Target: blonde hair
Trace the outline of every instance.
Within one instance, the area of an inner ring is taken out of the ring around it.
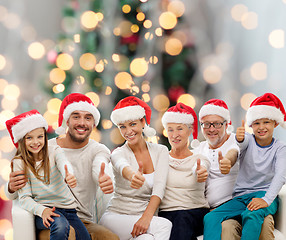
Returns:
[[[43,155],[43,160],[40,164],[36,169],[36,162],[31,153],[26,147],[25,141],[25,137],[26,135],[18,141],[18,146],[17,151],[13,159],[11,164],[12,170],[13,172],[13,160],[15,159],[19,159],[23,160],[24,164],[24,171],[26,176],[28,171],[28,169],[32,171],[36,178],[43,182],[47,184],[50,184],[50,166],[48,152],[48,143],[47,132],[45,128],[44,127],[44,132],[45,142],[43,147],[39,153]],[[42,168],[44,171],[44,177],[39,176],[39,172]]]

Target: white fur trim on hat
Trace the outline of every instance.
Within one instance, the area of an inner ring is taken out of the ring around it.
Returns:
[[[170,123],[177,123],[188,124],[192,124],[194,123],[194,119],[192,115],[192,114],[183,113],[177,112],[165,112],[162,118],[162,123],[165,129],[167,128],[167,124]]]
[[[247,125],[250,126],[251,126],[254,121],[259,119],[266,118],[273,120],[274,120],[278,123],[284,128],[286,128],[284,126],[286,125],[284,121],[284,116],[280,110],[278,108],[270,106],[264,105],[255,105],[257,106],[253,106],[248,109],[246,115]]]
[[[137,120],[143,118],[145,115],[145,109],[142,107],[138,105],[133,105],[135,106],[130,106],[117,109],[112,112],[110,117],[112,121],[115,125],[117,125],[124,122],[129,121]]]
[[[13,135],[14,141],[14,143],[16,143],[28,133],[33,130],[39,128],[44,127],[47,131],[48,127],[48,124],[44,117],[42,115],[38,114],[32,114],[34,115],[27,116],[19,122],[13,126],[12,126],[11,130]]]
[[[225,119],[229,124],[230,120],[230,115],[229,110],[223,107],[218,106],[211,104],[207,104],[209,105],[203,105],[199,112],[199,118],[200,122],[201,120],[204,116],[211,115],[216,115],[220,116]]]
[[[74,102],[68,105],[65,109],[63,114],[63,118],[66,122],[68,120],[71,114],[75,111],[85,111],[89,112],[93,115],[95,123],[95,126],[97,126],[99,122],[100,118],[100,114],[96,107],[93,105],[87,102],[83,101],[78,101],[80,102]]]

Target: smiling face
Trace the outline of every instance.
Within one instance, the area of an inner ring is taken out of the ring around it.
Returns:
[[[94,117],[93,116],[90,112],[84,111],[74,111],[70,116],[67,122],[68,129],[68,133],[67,134],[71,139],[71,140],[75,142],[82,143],[87,142],[92,131],[95,125]]]
[[[44,128],[39,128],[35,129],[26,134],[24,138],[25,142],[25,146],[28,151],[31,152],[31,153],[35,159],[39,159],[40,152],[43,148],[45,144],[45,132]]]
[[[261,146],[266,146],[270,144],[272,140],[274,128],[279,125],[273,120],[271,120],[266,118],[262,118],[254,121],[251,126],[253,130],[253,132],[255,136],[256,142]]]
[[[172,149],[177,150],[181,149],[188,148],[189,142],[189,137],[192,133],[193,129],[185,124],[179,123],[168,123],[166,129],[168,137],[168,140],[172,148]]]
[[[228,136],[226,132],[226,131],[228,124],[225,122],[226,123],[220,125],[221,127],[217,129],[213,126],[215,125],[211,125],[210,128],[205,128],[201,127],[202,132],[205,138],[208,142],[211,147],[215,149],[219,147],[227,140]],[[201,119],[201,123],[223,123],[224,121],[224,120],[221,116],[215,115],[207,115]]]
[[[145,119],[143,118],[139,120],[129,121],[128,121],[118,124],[118,127],[123,138],[127,141],[129,145],[133,145],[139,142],[139,141],[142,137],[143,128],[145,125]]]

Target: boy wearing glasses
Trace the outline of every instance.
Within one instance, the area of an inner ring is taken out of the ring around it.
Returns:
[[[286,166],[285,162],[286,150],[286,145],[273,137],[274,128],[280,124],[283,128],[286,128],[286,116],[284,108],[280,100],[274,94],[267,93],[262,96],[255,99],[252,103],[247,111],[246,117],[247,123],[253,130],[253,134],[245,133],[244,120],[242,126],[237,129],[236,137],[240,150],[240,168],[234,189],[233,196],[234,198],[214,210],[205,216],[204,221],[204,239],[216,240],[221,239],[221,222],[227,219],[235,217],[241,218],[242,228],[241,239],[259,239],[262,224],[266,216],[275,214],[278,208],[278,200],[277,196],[280,190],[285,183],[286,173]]]

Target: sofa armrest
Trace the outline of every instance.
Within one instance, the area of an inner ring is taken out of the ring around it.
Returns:
[[[279,197],[280,199],[278,212],[275,216],[275,228],[277,228],[286,238],[286,186],[284,183],[284,185],[280,191],[279,193]]]

